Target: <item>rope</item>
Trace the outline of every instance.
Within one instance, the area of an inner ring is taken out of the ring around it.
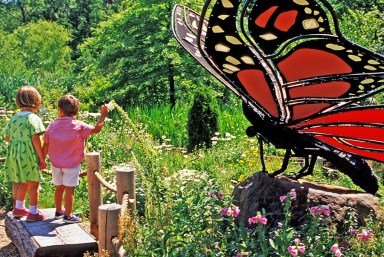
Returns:
[[[129,215],[130,213],[128,206],[129,202],[129,195],[128,193],[124,193],[122,200],[121,209],[121,215],[122,217],[126,215]]]
[[[113,237],[112,239],[112,243],[114,247],[115,251],[118,255],[119,256],[124,257],[128,257],[128,255],[124,248],[123,247],[122,243],[117,237]]]
[[[109,190],[115,193],[117,192],[117,189],[108,183],[97,170],[96,172],[95,170],[94,174],[100,183]]]

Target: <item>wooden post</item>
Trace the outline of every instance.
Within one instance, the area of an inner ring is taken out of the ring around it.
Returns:
[[[17,191],[20,185],[20,183],[12,182],[12,205],[14,209],[16,205],[16,203]]]
[[[117,198],[117,202],[118,204],[122,204],[123,197],[125,193],[128,193],[129,197],[128,206],[132,213],[136,211],[136,200],[135,179],[135,175],[136,169],[130,166],[121,166],[116,169],[116,176]]]
[[[121,205],[113,203],[115,204],[106,204],[99,206],[98,210],[99,220],[99,251],[99,256],[102,257],[108,256],[111,257],[117,256],[113,242],[113,238],[118,236],[118,230],[119,220],[121,209]]]
[[[96,152],[88,153],[86,155],[87,172],[88,184],[89,209],[90,209],[89,215],[90,229],[90,233],[97,239],[99,234],[98,231],[98,208],[102,203],[101,185],[94,173],[96,171],[101,172],[101,168],[100,153]]]

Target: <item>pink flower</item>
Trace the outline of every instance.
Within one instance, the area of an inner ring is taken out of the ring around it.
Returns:
[[[357,237],[361,239],[363,242],[367,242],[372,236],[372,232],[368,230],[363,229],[360,233],[357,234]]]
[[[327,205],[321,205],[321,207],[319,208],[321,208],[324,215],[329,216],[330,216],[330,207]]]
[[[249,225],[254,224],[252,223],[257,223],[258,220],[256,216],[249,218],[248,221]]]
[[[299,238],[295,238],[294,241],[294,243],[298,244],[299,242],[300,244],[300,239]]]
[[[260,223],[264,225],[267,224],[267,219],[264,217],[260,215],[259,215],[252,217],[248,219],[248,222],[250,225],[254,223]]]
[[[217,195],[218,199],[222,199],[223,195],[219,190],[217,193]]]
[[[208,193],[208,197],[212,197],[215,193],[212,191]]]
[[[323,214],[327,216],[330,216],[330,207],[326,205],[321,205],[320,207],[316,206],[314,206],[310,208],[310,212],[313,214],[319,215]]]
[[[298,248],[297,250],[296,246],[290,246],[287,248],[288,252],[292,255],[291,256],[295,257],[298,256]]]
[[[358,232],[358,230],[353,228],[351,228],[350,231],[351,234]]]
[[[239,253],[235,256],[238,257],[242,257],[242,254]]]
[[[331,248],[331,249],[335,254],[336,250],[340,249],[338,248],[338,244],[334,244]]]
[[[336,257],[338,257],[342,256],[342,254],[340,250],[341,249],[338,249],[334,252]]]
[[[238,217],[238,216],[240,212],[240,208],[238,206],[234,206],[233,210],[232,208],[232,213],[233,217],[236,217],[234,218]]]
[[[310,212],[313,214],[315,214],[318,208],[319,207],[314,206],[310,208]]]
[[[322,209],[321,208],[317,208],[316,210],[316,214],[321,215],[322,213]]]
[[[260,217],[259,220],[259,222],[265,225],[267,224],[267,219],[264,217]]]
[[[225,207],[223,207],[220,212],[221,215],[224,216],[230,216],[232,211],[231,208]]]
[[[287,196],[280,196],[280,202],[284,202],[286,200]]]
[[[298,251],[303,254],[305,254],[306,249],[305,246],[297,246]]]

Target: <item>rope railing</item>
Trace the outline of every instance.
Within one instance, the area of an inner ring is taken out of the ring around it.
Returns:
[[[130,220],[130,214],[135,213],[136,209],[136,199],[135,178],[136,170],[135,166],[131,163],[121,166],[116,167],[116,187],[108,183],[101,174],[101,166],[100,153],[94,152],[86,154],[88,192],[89,200],[89,217],[91,234],[98,240],[99,256],[104,257],[106,252],[111,256],[127,256],[123,248],[121,238],[119,238],[119,224],[125,224],[126,220]],[[116,203],[111,203],[103,204],[101,187],[105,187],[116,194]]]
[[[117,188],[108,183],[102,176],[98,171],[95,171],[94,174],[99,182],[105,187],[109,190],[115,193],[117,192]]]
[[[131,199],[129,199],[129,195],[128,193],[124,193],[122,200],[119,219],[120,226],[124,226],[124,221],[128,218],[130,214],[129,203]],[[122,236],[119,229],[119,231],[118,235],[113,237],[112,240],[112,244],[114,248],[116,254],[120,257],[126,257],[128,256],[127,252],[124,248],[123,246],[122,239],[121,241]]]
[[[129,206],[128,208],[130,200],[129,198],[129,194],[127,193],[126,192],[123,196],[121,206],[121,216],[123,217],[125,215],[129,215],[130,213]]]

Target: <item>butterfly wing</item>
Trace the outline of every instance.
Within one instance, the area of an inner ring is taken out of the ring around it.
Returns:
[[[367,106],[363,107],[356,107],[341,111],[337,111],[331,112],[326,115],[317,117],[297,124],[289,127],[296,130],[300,133],[311,135],[316,139],[343,151],[369,159],[384,162],[384,130],[383,126],[384,122],[384,106]]]
[[[234,50],[233,55],[229,54],[225,54],[228,49],[225,37],[215,37],[216,47],[217,51],[210,53],[207,49],[206,41],[213,43],[210,37],[206,36],[208,31],[213,31],[217,32],[220,28],[211,24],[208,20],[203,18],[204,14],[200,16],[185,6],[179,5],[175,5],[173,12],[172,27],[176,38],[179,42],[188,52],[193,57],[205,68],[225,85],[242,98],[244,102],[249,103],[260,117],[272,119],[279,119],[279,108],[276,103],[276,97],[271,87],[272,82],[269,77],[265,77],[264,69],[247,46],[237,46]],[[251,69],[257,70],[257,78],[264,83],[259,83],[257,88],[248,92],[236,75],[239,70],[244,69]],[[199,23],[199,26],[197,31],[189,25],[193,23],[188,13],[193,13]],[[225,15],[225,21],[233,20],[236,18]],[[219,58],[224,58],[223,62],[216,60]],[[262,90],[262,94],[258,93]],[[220,16],[220,19],[224,18]]]
[[[327,2],[310,0],[259,0],[253,1],[219,0],[207,1],[200,17],[194,12],[193,16],[200,21],[197,29],[187,25],[194,23],[185,18],[180,27],[187,28],[194,36],[193,47],[183,45],[205,67],[217,78],[243,98],[263,120],[279,127],[295,130],[299,133],[311,135],[318,140],[337,148],[367,158],[383,161],[380,151],[384,140],[380,137],[358,139],[363,134],[382,133],[383,121],[379,119],[375,121],[378,125],[374,128],[355,121],[367,115],[373,107],[359,107],[358,112],[352,105],[384,90],[384,60],[383,56],[356,45],[344,39],[338,29],[338,25],[332,10]],[[342,112],[341,123],[335,124],[322,121],[329,116],[340,117]],[[179,41],[187,41],[179,29],[173,29]],[[375,106],[376,114],[381,114],[384,107]],[[174,13],[178,22],[181,16]],[[313,125],[304,125],[314,120]],[[209,19],[202,19],[209,13]]]

